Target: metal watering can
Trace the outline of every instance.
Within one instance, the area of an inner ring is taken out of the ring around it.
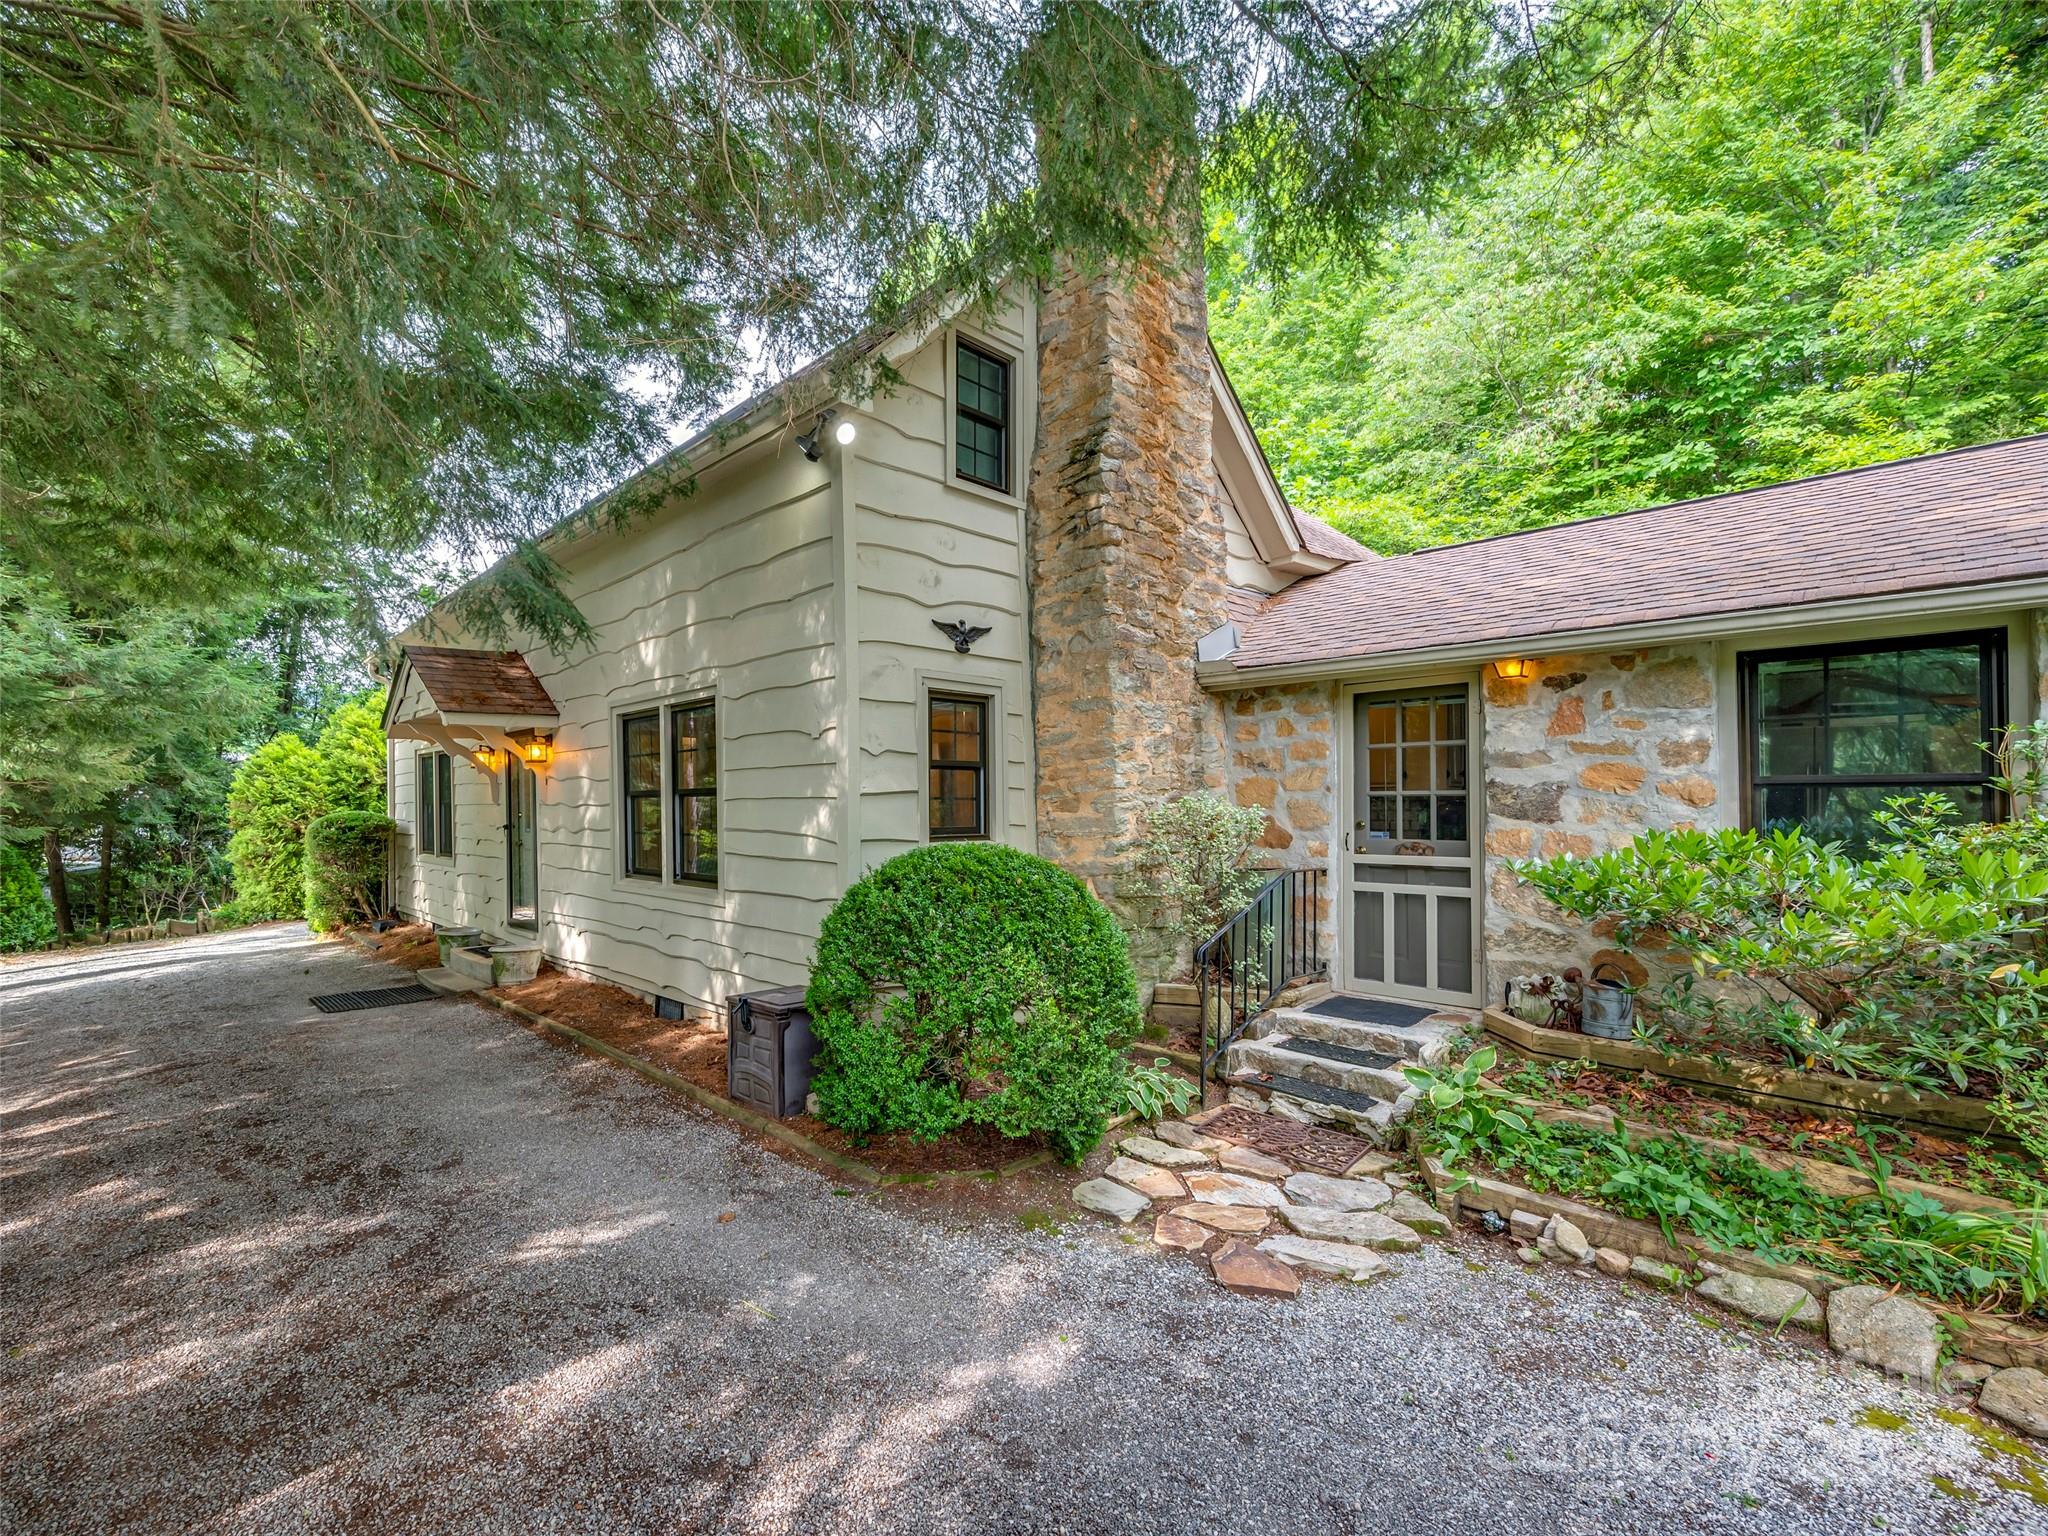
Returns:
[[[1594,970],[1592,977],[1581,983],[1581,1030],[1587,1035],[1616,1040],[1631,1040],[1634,1030],[1634,995],[1625,973],[1611,962],[1605,962]],[[1602,972],[1612,972],[1614,979],[1604,978]]]

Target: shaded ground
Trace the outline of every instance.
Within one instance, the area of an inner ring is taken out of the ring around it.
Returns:
[[[548,1046],[510,1020],[462,1000],[327,1017],[306,1005],[308,993],[390,983],[391,971],[346,947],[277,929],[0,967],[0,1530],[870,1530],[1670,1532],[2048,1530],[2048,1510],[1993,1482],[2021,1472],[1915,1392],[1610,1281],[1520,1269],[1477,1241],[1431,1246],[1375,1288],[1312,1285],[1292,1307],[1249,1302],[1077,1213],[1066,1227],[958,1212],[913,1192],[855,1193],[768,1151],[615,1066]]]

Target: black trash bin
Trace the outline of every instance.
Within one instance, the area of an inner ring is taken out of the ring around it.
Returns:
[[[779,1119],[803,1112],[810,1087],[815,1041],[802,987],[790,986],[739,995],[728,1001],[728,1094],[734,1099]]]

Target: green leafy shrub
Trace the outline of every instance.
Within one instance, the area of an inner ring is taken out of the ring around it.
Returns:
[[[347,701],[335,709],[315,741],[314,750],[320,761],[320,777],[324,805],[331,810],[383,811],[386,801],[387,747],[381,723],[385,704],[385,690],[379,689]]]
[[[229,854],[238,902],[253,921],[303,915],[305,831],[326,809],[320,756],[297,735],[286,732],[259,746],[235,773],[228,794]]]
[[[1266,827],[1267,816],[1263,809],[1240,807],[1212,793],[1200,792],[1165,801],[1147,816],[1147,838],[1136,854],[1141,888],[1157,908],[1163,925],[1183,948],[1201,943],[1250,901],[1271,874],[1246,867],[1246,862]]]
[[[1042,1134],[1061,1157],[1075,1163],[1093,1147],[1125,1099],[1123,1047],[1135,1038],[1139,1020],[1135,978],[1122,933],[1104,906],[1073,876],[1040,858],[995,844],[948,844],[916,849],[889,861],[849,888],[823,923],[807,999],[820,1047],[813,1082],[825,1120],[858,1137],[900,1130],[929,1141],[965,1124],[986,1125],[1011,1138]]]
[[[309,924],[318,932],[379,916],[380,897],[393,821],[375,811],[343,810],[326,813],[309,824],[305,836],[304,867],[305,890],[304,909]]]
[[[1159,1057],[1149,1066],[1133,1064],[1127,1069],[1125,1087],[1125,1107],[1143,1121],[1155,1121],[1168,1112],[1178,1116],[1186,1113],[1196,1100],[1197,1084],[1185,1076],[1171,1070],[1167,1058]]]
[[[57,935],[53,908],[33,865],[11,844],[0,841],[0,953],[39,948]]]
[[[2048,979],[2036,969],[2048,907],[2048,864],[2039,817],[2001,826],[1957,826],[1943,801],[1898,801],[1886,823],[1890,840],[1860,859],[1795,830],[1651,832],[1600,858],[1516,862],[1515,872],[1572,917],[1610,924],[1621,943],[1645,955],[1683,961],[1690,969],[1643,995],[1639,1012],[1645,1036],[1675,1048],[1731,1052],[1920,1088],[1995,1094],[2007,1077],[2048,1056]]]

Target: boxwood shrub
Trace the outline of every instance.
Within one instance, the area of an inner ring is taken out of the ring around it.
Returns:
[[[386,868],[386,851],[394,823],[379,813],[344,809],[317,818],[308,825],[305,835],[304,879],[306,919],[316,932],[375,917]]]
[[[807,999],[820,1047],[813,1082],[824,1120],[858,1137],[899,1130],[928,1141],[966,1124],[986,1125],[1011,1138],[1041,1134],[1063,1159],[1076,1163],[1094,1146],[1123,1100],[1124,1047],[1135,1038],[1140,1018],[1135,979],[1124,936],[1112,916],[1077,878],[1044,860],[1002,845],[957,843],[919,848],[891,860],[849,888],[823,923]]]
[[[0,952],[38,949],[57,935],[51,902],[34,867],[13,845],[0,840]]]

